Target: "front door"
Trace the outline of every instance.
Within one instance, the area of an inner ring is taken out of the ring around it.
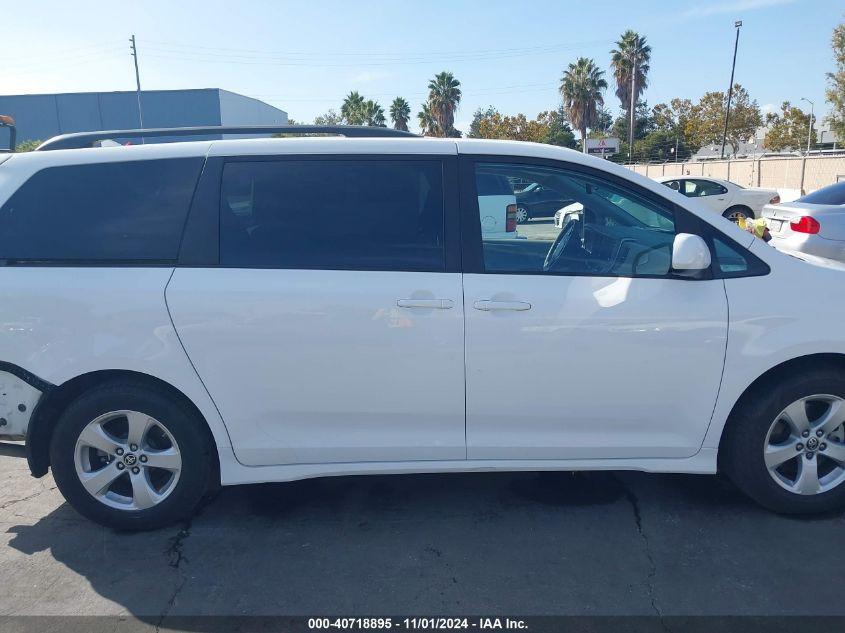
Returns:
[[[670,269],[673,238],[691,218],[660,197],[600,171],[548,161],[516,162],[510,157],[462,158],[464,236],[467,390],[467,451],[469,459],[561,459],[685,457],[696,453],[704,437],[716,399],[722,372],[727,330],[727,304],[722,280],[681,278]],[[562,229],[542,225],[521,227],[519,240],[483,239],[473,222],[474,179],[483,175],[503,176],[514,182],[541,182],[576,201]]]
[[[247,465],[341,462],[465,459],[462,278],[446,244],[458,236],[445,225],[446,210],[455,208],[454,157],[309,157],[230,159],[223,165],[219,199],[219,266],[177,268],[167,290],[167,299],[180,339],[225,421],[238,460]]]

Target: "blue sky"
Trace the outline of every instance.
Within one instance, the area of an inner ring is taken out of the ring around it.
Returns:
[[[440,70],[451,70],[461,82],[464,93],[456,126],[465,130],[476,107],[492,104],[505,114],[522,112],[531,117],[560,103],[557,88],[563,69],[579,56],[592,57],[609,74],[609,52],[621,32],[630,27],[646,35],[653,49],[649,86],[644,96],[650,105],[678,96],[695,99],[708,90],[725,90],[729,79],[735,19],[743,19],[735,77],[764,108],[777,108],[783,99],[807,107],[800,97],[814,100],[817,114],[828,110],[824,100],[825,73],[834,68],[829,43],[833,27],[845,18],[842,0],[701,0],[683,3],[666,0],[567,2],[560,0],[406,0],[351,2],[339,0],[142,1],[35,0],[9,4],[4,11],[0,49],[0,94],[134,90],[134,74],[127,39],[134,32],[138,40],[143,89],[218,87],[253,96],[284,109],[298,121],[309,121],[329,108],[339,108],[343,95],[355,89],[387,106],[395,95],[405,96],[416,113],[425,97],[427,80]],[[611,88],[605,100],[615,113],[620,106]]]

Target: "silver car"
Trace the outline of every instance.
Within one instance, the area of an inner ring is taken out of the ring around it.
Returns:
[[[781,250],[800,252],[845,262],[845,180],[823,188],[804,196],[793,202],[774,205],[764,205],[763,214],[772,237],[770,244]]]

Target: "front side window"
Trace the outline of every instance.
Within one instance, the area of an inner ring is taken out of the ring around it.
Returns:
[[[542,166],[478,162],[475,168],[477,181],[481,176],[503,178],[513,183],[528,181],[558,193],[562,206],[550,218],[536,218],[519,225],[514,235],[494,235],[481,232],[484,268],[487,273],[524,273],[609,276],[665,276],[670,272],[672,246],[675,234],[674,218],[669,206],[654,202],[596,172],[586,174],[578,171]],[[483,195],[478,193],[479,208],[484,209]]]
[[[444,208],[442,166],[438,160],[328,160],[277,160],[228,162],[224,168],[221,192],[220,262],[223,266],[298,269],[443,271],[445,267],[443,238]]]
[[[727,193],[727,189],[718,183],[705,180],[685,180],[683,193],[688,197],[701,197],[715,195],[721,195]]]
[[[9,262],[94,262],[173,260],[177,257],[182,231],[203,160],[199,158],[172,159],[88,164],[46,168],[36,173],[19,188],[0,209],[0,259]]]

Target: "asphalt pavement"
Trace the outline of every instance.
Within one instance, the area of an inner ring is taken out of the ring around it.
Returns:
[[[286,483],[226,488],[191,521],[168,529],[144,533],[119,533],[80,518],[63,500],[50,477],[31,479],[18,447],[0,449],[0,532],[0,615],[119,615],[144,630],[155,630],[165,616],[195,615],[448,614],[595,615],[845,615],[842,597],[844,514],[809,519],[777,516],[759,508],[717,477],[623,473],[504,473],[341,477]]]

